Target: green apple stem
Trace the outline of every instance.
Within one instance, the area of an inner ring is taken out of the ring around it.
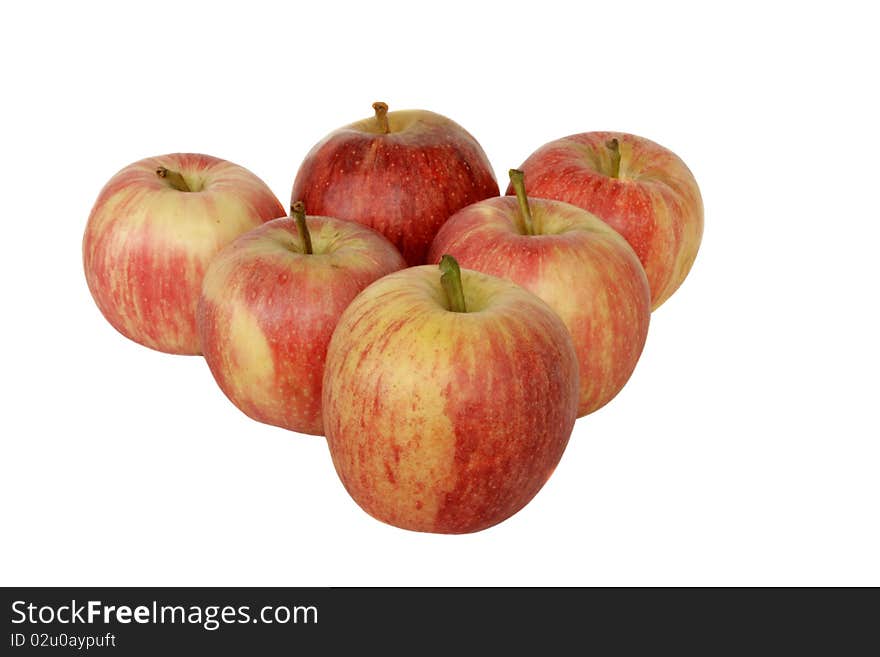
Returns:
[[[381,131],[385,134],[390,133],[390,128],[387,116],[388,106],[385,102],[375,102],[372,106],[375,112],[375,116]]]
[[[611,166],[610,176],[613,178],[619,178],[620,166],[620,157],[619,142],[617,138],[613,138],[607,141],[605,145],[610,150]]]
[[[467,313],[461,277],[461,273],[459,265],[455,258],[449,255],[443,255],[440,261],[439,266],[441,273],[441,284],[445,292],[451,312]]]
[[[520,208],[520,212],[525,228],[526,235],[535,235],[532,216],[524,183],[524,175],[523,171],[515,169],[510,169],[509,174],[510,180],[516,195]]]
[[[184,192],[192,192],[182,175],[178,171],[170,170],[163,166],[159,166],[156,170],[156,175],[161,178],[165,179],[174,189]]]
[[[291,207],[291,214],[295,219],[296,224],[300,239],[304,246],[304,250],[305,254],[313,254],[313,249],[310,234],[306,222],[305,207],[303,201],[296,201]]]

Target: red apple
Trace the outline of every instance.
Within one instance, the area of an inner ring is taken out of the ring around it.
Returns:
[[[591,413],[610,401],[622,388],[632,373],[644,346],[651,312],[648,281],[634,251],[622,237],[594,215],[567,203],[542,199],[527,199],[522,184],[522,171],[511,170],[511,180],[520,198],[502,197],[485,200],[462,209],[441,228],[430,249],[429,260],[438,263],[444,254],[451,254],[464,267],[512,280],[540,297],[560,316],[571,334],[578,358],[580,371],[579,416]]]
[[[294,204],[294,218],[277,218],[239,237],[216,256],[206,272],[198,312],[198,324],[205,358],[220,388],[237,407],[254,419],[303,433],[322,434],[321,387],[327,346],[340,315],[356,295],[371,282],[406,265],[394,246],[378,233],[356,223],[318,216],[305,217],[303,204]]]
[[[343,313],[328,349],[323,391],[324,426],[335,468],[348,492],[363,509],[383,522],[411,530],[442,533],[475,532],[505,520],[529,502],[553,472],[567,444],[577,411],[578,377],[577,359],[568,332],[558,317],[543,301],[510,281],[459,268],[449,257],[440,266],[413,267],[387,276],[367,287]]]
[[[299,169],[293,186],[292,201],[302,200],[311,212],[356,221],[378,230],[397,246],[409,265],[423,264],[428,247],[440,226],[457,210],[472,203],[498,194],[498,186],[486,155],[475,139],[460,126],[449,119],[427,111],[418,110],[387,112],[387,104],[374,103],[375,117],[359,121],[333,132],[312,148]]]
[[[90,214],[83,239],[83,262],[88,286],[101,312],[116,329],[130,339],[157,350],[178,354],[199,354],[200,350],[195,314],[204,271],[211,258],[235,237],[283,213],[283,207],[265,184],[247,169],[224,160],[202,154],[170,154],[145,159],[127,166],[115,175],[102,190]]]
[[[697,254],[703,232],[703,207],[700,192],[694,177],[682,160],[669,150],[647,139],[626,133],[590,132],[570,136],[548,143],[529,156],[520,168],[524,171],[526,188],[530,196],[564,201],[588,210],[610,225],[630,243],[645,269],[652,293],[652,306],[655,310],[679,287],[689,272]],[[513,194],[510,186],[506,194]]]

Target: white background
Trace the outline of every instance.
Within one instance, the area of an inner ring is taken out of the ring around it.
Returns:
[[[377,2],[338,3],[5,3],[0,11],[2,227],[2,455],[0,461],[0,583],[8,585],[693,585],[880,584],[878,377],[878,128],[876,23],[853,3],[755,3],[719,9],[709,3]],[[652,138],[677,152],[691,166],[704,194],[707,229],[695,267],[679,292],[654,314],[645,352],[628,386],[610,406],[578,422],[563,461],[546,486],[526,509],[495,528],[465,537],[404,532],[371,519],[351,501],[335,475],[324,441],[257,424],[238,412],[217,389],[202,358],[158,354],[124,339],[105,322],[91,299],[81,271],[81,237],[91,205],[106,179],[131,160],[172,151],[207,152],[245,165],[264,179],[286,205],[297,166],[310,146],[330,130],[367,115],[378,98],[395,108],[424,107],[452,117],[479,138],[500,177],[547,140],[587,130],[624,130]]]

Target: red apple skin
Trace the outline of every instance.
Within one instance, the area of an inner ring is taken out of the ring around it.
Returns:
[[[561,317],[572,337],[580,368],[579,417],[588,414],[602,407],[618,393],[631,376],[645,344],[651,312],[648,281],[635,253],[622,237],[594,215],[567,203],[541,199],[529,199],[535,235],[525,235],[516,198],[500,197],[483,201],[463,209],[444,224],[433,243],[428,257],[437,263],[444,254],[452,255],[464,267],[511,280],[539,296]]]
[[[90,214],[83,239],[83,263],[88,287],[101,312],[114,328],[127,337],[150,348],[173,354],[197,354],[201,353],[196,322],[196,309],[204,272],[210,259],[234,238],[266,221],[284,214],[284,209],[269,188],[251,172],[230,162],[206,155],[177,153],[144,159],[122,169],[103,188]],[[155,173],[159,166],[181,173],[194,191],[180,192]]]
[[[527,504],[553,472],[567,444],[577,412],[578,372],[575,351],[564,324],[544,302],[514,283],[465,269],[461,271],[468,313],[450,312],[436,265],[409,268],[385,277],[365,289],[344,312],[330,343],[324,377],[324,426],[335,468],[348,492],[365,511],[382,521],[409,530],[440,533],[462,533],[479,531],[506,519]]]
[[[631,244],[645,269],[652,293],[652,308],[656,309],[679,287],[691,269],[701,242],[703,227],[703,206],[700,192],[692,173],[680,158],[667,149],[645,138],[618,132],[590,132],[569,136],[546,144],[530,155],[520,168],[524,171],[526,191],[531,196],[565,201],[593,213],[611,226]],[[618,139],[620,154],[620,177],[611,177],[611,152],[605,144],[612,139]],[[507,195],[514,191],[509,186]]]
[[[327,217],[309,216],[307,220],[314,252],[307,255],[293,218],[281,218],[271,221],[237,238],[216,256],[205,275],[198,311],[198,323],[204,355],[218,386],[237,407],[253,419],[302,433],[323,434],[321,412],[322,380],[327,347],[339,317],[352,300],[367,284],[406,265],[394,246],[375,231],[355,223]]]
[[[411,110],[387,113],[390,133],[380,132],[375,117],[357,122],[333,132],[311,149],[299,169],[293,187],[292,200],[302,200],[310,212],[356,221],[379,231],[395,244],[410,266],[424,264],[427,249],[440,226],[459,209],[474,202],[498,195],[498,185],[486,155],[476,140],[460,126],[446,117],[428,111]]]

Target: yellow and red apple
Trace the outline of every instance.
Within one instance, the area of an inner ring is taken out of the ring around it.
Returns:
[[[504,520],[527,504],[551,475],[567,444],[578,409],[578,362],[568,331],[554,311],[536,296],[512,282],[466,269],[461,271],[450,257],[440,265],[409,268],[381,278],[358,295],[341,317],[328,349],[323,388],[324,426],[334,465],[347,491],[364,510],[386,523],[412,530],[442,533],[474,533]]]
[[[693,175],[683,161],[671,151],[650,140],[626,133],[610,132],[589,132],[569,136],[544,145],[527,158],[520,168],[524,172],[526,190],[530,196],[565,201],[593,213],[621,234],[635,250],[646,272],[652,295],[652,308],[656,309],[680,286],[692,267],[700,245],[703,229],[703,208],[701,195]],[[515,193],[511,185],[506,194]]]
[[[468,206],[449,219],[436,236],[429,253],[429,261],[438,262],[445,253],[454,256],[461,266],[511,280],[537,295],[556,311],[570,332],[579,361],[580,383],[578,415],[582,416],[597,410],[613,398],[630,378],[645,344],[651,311],[648,281],[636,255],[627,242],[609,226],[590,213],[564,202],[526,197],[522,184],[522,172],[513,169],[509,174],[519,197],[497,197]]]
[[[422,110],[388,112],[385,103],[374,103],[375,116],[356,122],[331,133],[310,150],[296,175],[291,201],[302,200],[311,212],[359,222],[378,230],[396,245],[410,266],[423,264],[428,247],[440,226],[457,210],[472,203],[499,194],[498,185],[486,155],[476,140],[458,124],[443,116]]]
[[[103,188],[90,214],[83,239],[83,262],[88,286],[97,305],[110,324],[130,339],[157,350],[178,354],[199,354],[200,349],[196,320],[196,309],[204,272],[211,258],[223,247],[240,234],[284,213],[284,209],[265,183],[248,170],[230,162],[206,155],[177,153],[144,159],[122,169]]]
[[[322,434],[322,380],[327,346],[340,315],[361,290],[380,277],[406,266],[396,248],[380,234],[360,224],[322,216],[306,216],[301,202],[293,207],[293,217],[275,219],[237,238],[216,256],[205,275],[198,311],[198,323],[203,351],[213,376],[227,397],[240,409],[253,419],[303,433]]]

